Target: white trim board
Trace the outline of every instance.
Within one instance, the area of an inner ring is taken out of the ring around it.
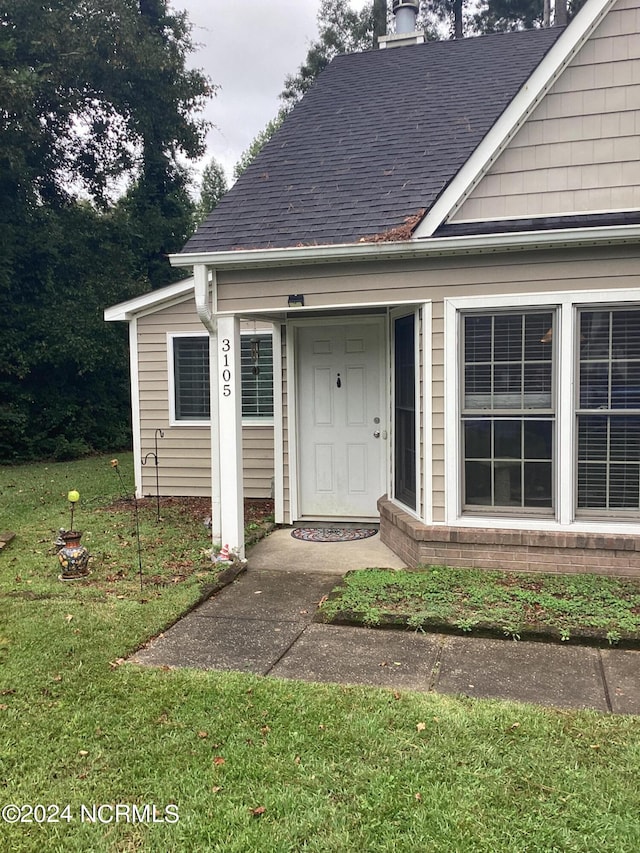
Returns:
[[[420,311],[422,318],[422,344],[423,396],[419,403],[422,408],[423,449],[424,456],[423,473],[423,496],[424,504],[422,510],[423,521],[430,525],[433,521],[433,368],[432,364],[433,354],[433,321],[432,302],[425,302],[421,307]]]
[[[130,377],[131,389],[132,433],[135,489],[137,497],[142,497],[143,493],[142,482],[142,457],[140,395],[137,322],[134,317],[129,324]]]
[[[273,366],[274,384],[273,391],[274,413],[274,498],[275,522],[281,524],[285,523],[284,496],[284,441],[282,375],[282,326],[278,323],[274,323],[272,331],[273,349]]]
[[[171,256],[172,263],[178,266],[192,266],[196,264],[208,264],[220,270],[235,269],[239,270],[337,263],[419,259],[425,257],[441,257],[454,255],[492,253],[499,251],[514,251],[603,244],[610,245],[638,241],[640,237],[640,224],[615,226],[602,226],[445,237],[434,237],[427,235],[423,238],[396,242],[367,244],[346,244],[278,249],[256,249]],[[290,315],[311,310],[348,309],[350,304],[317,305],[291,309],[284,303],[277,311]],[[385,302],[359,303],[357,307],[387,306],[400,303]],[[256,308],[256,314],[277,310]],[[235,312],[218,312],[246,314],[248,310],[243,308]]]
[[[618,208],[591,210],[572,210],[550,213],[532,213],[513,215],[508,215],[493,217],[463,218],[450,219],[447,225],[473,225],[497,222],[516,222],[524,220],[535,220],[552,219],[566,217],[581,217],[612,215],[633,214],[640,213],[640,208],[634,207],[629,208]]]
[[[185,300],[180,298],[187,296],[194,290],[194,279],[191,277],[159,289],[109,307],[104,310],[104,319],[108,322],[129,320],[135,315],[140,315],[144,313],[153,313],[160,305],[174,301],[176,304]]]

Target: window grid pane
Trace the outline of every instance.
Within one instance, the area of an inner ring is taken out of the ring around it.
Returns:
[[[464,503],[465,507],[552,509],[555,426],[553,391],[553,343],[554,311],[471,314],[463,316],[464,359],[463,412]]]
[[[522,418],[483,418],[464,420],[465,504],[469,506],[551,508],[553,504],[552,484],[553,462],[553,434],[554,424],[552,419],[533,420]]]
[[[487,410],[518,411],[534,409],[551,410],[552,404],[553,312],[495,315],[468,315],[464,317],[464,410]]]
[[[177,420],[198,420],[210,418],[209,369],[209,337],[198,337],[184,338],[175,338],[173,342],[174,356],[175,414]]]
[[[578,402],[578,466],[577,507],[584,510],[625,511],[640,509],[640,310],[618,309],[614,310],[584,310],[580,312],[580,346]]]
[[[242,416],[256,418],[273,418],[273,362],[272,339],[271,335],[257,335],[242,335],[241,340],[242,403]]]

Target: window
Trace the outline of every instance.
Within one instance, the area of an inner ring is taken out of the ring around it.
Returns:
[[[176,421],[194,422],[209,421],[210,415],[209,335],[185,336],[176,335],[172,338],[173,350],[174,412]],[[242,417],[262,421],[273,418],[273,361],[272,338],[271,334],[242,334],[241,342]]]
[[[579,511],[637,511],[640,507],[640,309],[597,310],[587,309],[579,311],[579,349],[577,419],[578,450],[577,507]]]
[[[462,388],[463,506],[468,510],[481,507],[498,511],[502,508],[517,508],[521,511],[550,511],[553,506],[553,476],[555,417],[553,385],[554,359],[554,311],[544,311],[466,314],[462,316],[463,331]]]
[[[210,416],[209,336],[198,336],[196,337],[174,337],[173,344],[175,401],[175,420],[208,420]]]
[[[273,363],[272,336],[268,334],[241,335],[242,404],[242,418],[273,418]]]
[[[415,365],[415,316],[411,314],[394,320],[394,437],[394,497],[412,509],[416,510],[416,399],[415,382],[416,378]]]

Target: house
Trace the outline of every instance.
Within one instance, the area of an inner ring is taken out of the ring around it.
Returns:
[[[107,319],[130,320],[138,490],[152,489],[139,463],[156,427],[164,428],[161,492],[213,494],[214,535],[242,550],[243,494],[274,493],[277,522],[379,520],[381,538],[407,562],[535,570],[590,571],[640,577],[640,0],[589,0],[567,27],[423,44],[414,29],[416,3],[401,0],[401,31],[382,40],[383,49],[335,58],[250,167],[172,262],[193,274],[193,279],[107,310]],[[201,408],[197,425],[176,416],[175,342],[182,336],[206,341],[198,371],[209,356],[210,413]],[[261,427],[244,412],[242,355],[251,371],[251,334],[268,336],[273,369],[272,408]]]

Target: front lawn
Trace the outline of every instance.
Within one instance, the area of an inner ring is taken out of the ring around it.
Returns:
[[[141,508],[143,586],[141,592],[133,510],[128,503],[107,509],[121,494],[107,458],[72,463],[0,468],[1,527],[16,530],[17,537],[0,555],[0,806],[6,806],[0,826],[0,849],[16,851],[216,851],[228,853],[395,851],[441,853],[508,853],[566,851],[629,853],[640,849],[637,784],[640,746],[638,719],[587,712],[547,710],[523,705],[385,690],[287,682],[239,674],[144,668],[125,663],[127,655],[191,607],[216,576],[206,555],[209,534],[201,519],[171,503],[162,507],[162,523],[156,524],[154,502]],[[75,519],[93,555],[92,575],[85,581],[61,583],[51,545],[57,530],[68,521],[67,492],[76,487],[82,495]],[[130,475],[130,459],[120,459],[125,481]],[[32,822],[9,823],[17,815]]]
[[[530,636],[546,637],[561,641],[601,641],[607,644],[640,645],[640,581],[589,575],[521,574],[481,570],[437,567],[425,567],[419,571],[398,571],[379,569],[349,573],[321,607],[322,620],[358,622],[369,625],[404,625],[418,629],[455,630],[466,633],[482,631],[515,638]]]

